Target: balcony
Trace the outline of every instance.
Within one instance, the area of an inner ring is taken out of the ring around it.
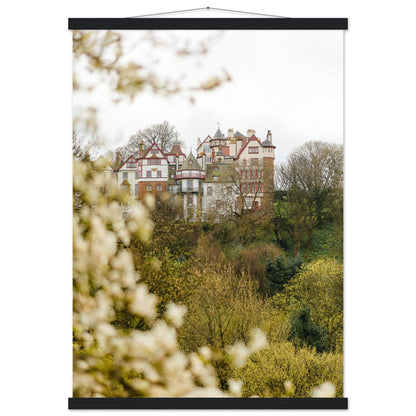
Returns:
[[[205,172],[197,170],[189,170],[187,171],[180,171],[176,173],[175,178],[176,180],[185,179],[205,179]]]

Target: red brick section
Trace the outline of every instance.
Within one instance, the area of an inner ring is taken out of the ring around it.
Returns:
[[[167,182],[149,181],[147,182],[139,182],[138,185],[138,198],[139,200],[143,198],[146,193],[149,193],[155,195],[155,196],[160,195],[167,192]],[[148,185],[152,185],[152,191],[146,191],[146,186]],[[161,185],[162,186],[162,190],[160,191],[156,191],[156,187],[157,185]]]
[[[274,166],[274,157],[264,157],[263,160],[263,200],[262,205],[267,209],[272,207],[268,206],[272,203],[273,197],[273,188]]]

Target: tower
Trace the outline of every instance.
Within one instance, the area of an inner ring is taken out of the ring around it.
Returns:
[[[274,154],[276,146],[273,145],[272,140],[272,134],[269,129],[266,136],[266,140],[262,142],[263,164],[263,205],[267,206],[271,203],[273,199],[274,177],[274,166],[275,154]]]
[[[183,203],[184,217],[194,222],[200,216],[201,211],[202,182],[205,178],[205,173],[192,153],[190,153],[176,173],[175,178],[179,185],[179,191],[183,199]]]

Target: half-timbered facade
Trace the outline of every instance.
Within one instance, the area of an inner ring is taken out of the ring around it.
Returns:
[[[263,206],[273,190],[273,179],[275,150],[270,129],[262,142],[254,130],[249,128],[245,134],[230,128],[225,136],[219,127],[213,136],[208,135],[204,140],[198,138],[196,158],[191,152],[187,157],[182,150],[179,142],[175,142],[170,150],[165,155],[155,142],[149,149],[137,158],[132,155],[122,162],[118,153],[114,169],[119,184],[127,189],[140,200],[149,192],[156,196],[165,193],[180,195],[183,200],[183,210],[185,218],[192,220],[208,217],[212,213],[219,215],[238,213],[245,209],[258,210]]]
[[[145,152],[143,156],[138,159],[138,176],[137,180],[138,188],[138,200],[142,199],[147,192],[156,196],[166,192],[167,192],[167,185],[169,170],[169,163],[167,158],[156,143],[153,143],[149,149]]]

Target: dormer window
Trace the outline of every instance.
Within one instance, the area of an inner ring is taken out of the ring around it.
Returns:
[[[215,171],[219,171],[219,167],[217,166],[215,166],[214,169]]]

